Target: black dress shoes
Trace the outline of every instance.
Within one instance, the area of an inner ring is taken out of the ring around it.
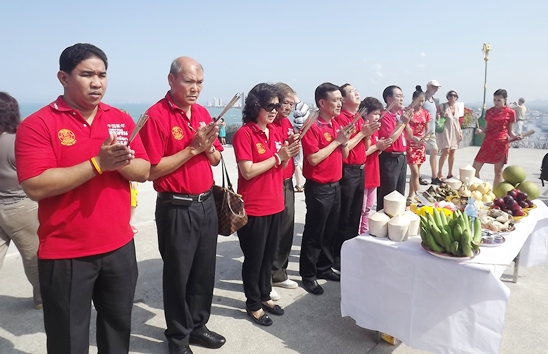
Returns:
[[[269,326],[273,324],[273,322],[269,317],[267,314],[263,314],[261,317],[257,318],[254,316],[252,311],[246,308],[246,311],[251,318],[253,322],[254,322],[259,325],[264,326]]]
[[[204,327],[204,331],[200,333],[191,333],[189,340],[190,344],[197,345],[211,349],[218,349],[226,343],[226,339],[221,335],[212,331],[211,331]]]
[[[272,314],[280,316],[284,314],[285,312],[279,305],[275,305],[271,307],[268,305],[264,303],[262,305],[263,310],[268,312]]]
[[[324,293],[324,292],[323,288],[319,285],[315,279],[309,280],[311,279],[304,279],[302,280],[304,288],[304,289],[310,293],[317,295],[320,295]]]
[[[184,345],[180,347],[175,347],[171,345],[169,345],[169,353],[172,354],[194,354],[188,345]]]
[[[316,276],[318,277],[316,278],[329,280],[331,281],[340,282],[340,275],[335,273],[336,272],[331,272],[329,273]]]

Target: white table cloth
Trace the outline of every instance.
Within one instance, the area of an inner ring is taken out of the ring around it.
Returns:
[[[517,224],[515,231],[505,236],[506,242],[499,247],[481,247],[481,253],[472,260],[462,262],[434,257],[422,249],[420,237],[411,237],[408,241],[399,243],[385,238],[380,239],[365,235],[344,242],[341,255],[341,315],[352,317],[359,326],[393,335],[411,347],[436,353],[498,353],[501,345],[506,306],[510,291],[500,280],[500,276],[522,248],[521,265],[530,266],[545,262],[548,251],[548,208],[537,200],[538,208],[531,211],[530,215]]]

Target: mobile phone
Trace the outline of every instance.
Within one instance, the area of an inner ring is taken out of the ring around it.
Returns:
[[[172,198],[171,203],[172,205],[187,206],[191,205],[193,200],[192,198],[173,195]]]

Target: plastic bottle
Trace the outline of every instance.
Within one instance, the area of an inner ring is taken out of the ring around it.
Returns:
[[[474,222],[476,217],[477,219],[478,215],[478,209],[475,203],[475,202],[474,198],[468,198],[468,201],[466,206],[464,210],[465,215],[466,215],[470,218],[471,224],[471,234],[474,235]]]

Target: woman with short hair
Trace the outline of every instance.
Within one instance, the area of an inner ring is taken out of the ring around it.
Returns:
[[[460,112],[456,102],[459,97],[455,90],[451,90],[446,94],[447,102],[440,105],[438,109],[440,116],[446,119],[445,122],[443,131],[439,133],[436,133],[436,138],[438,147],[442,152],[439,161],[438,174],[437,178],[441,181],[445,179],[443,176],[442,172],[445,162],[448,161],[448,173],[447,178],[453,178],[453,169],[455,157],[455,152],[458,148],[463,136],[460,125],[459,118],[463,112]]]

